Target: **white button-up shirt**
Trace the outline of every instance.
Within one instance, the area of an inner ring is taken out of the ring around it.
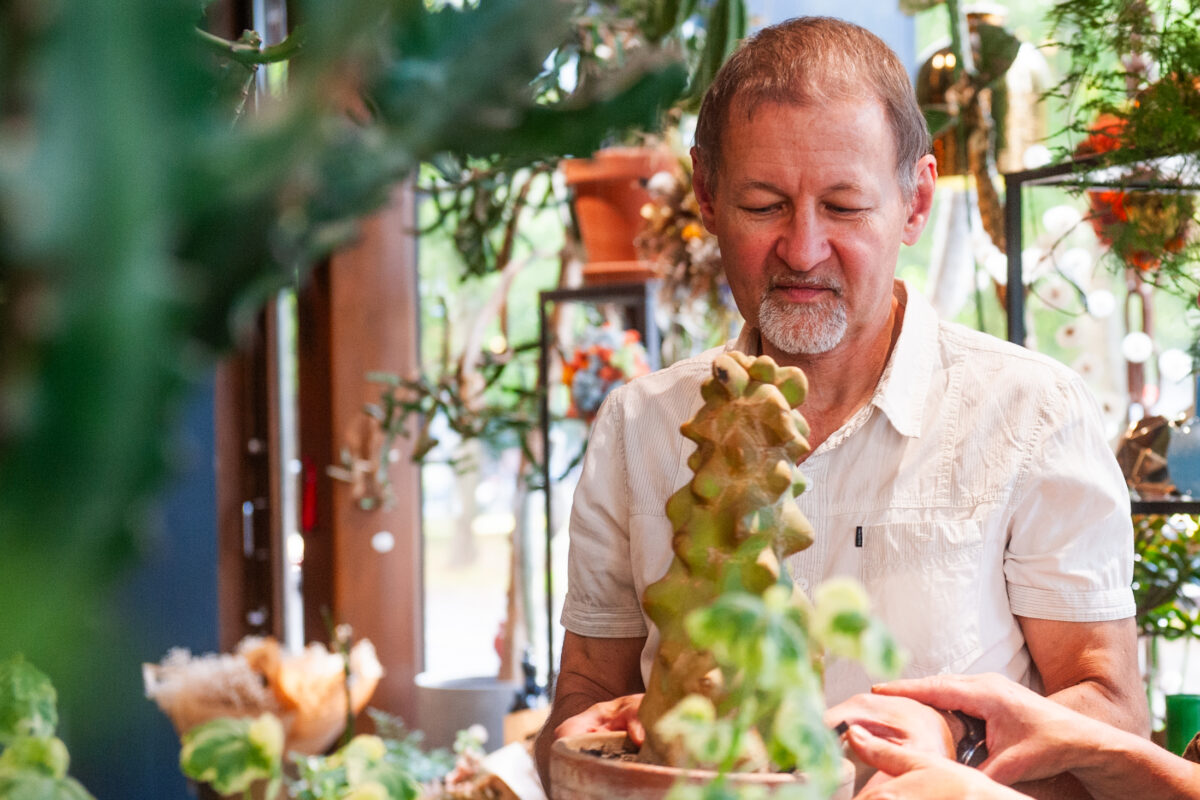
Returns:
[[[995,671],[1034,687],[1038,682],[1016,616],[1082,622],[1128,618],[1135,613],[1131,589],[1133,537],[1127,488],[1104,434],[1098,405],[1077,374],[1052,359],[938,318],[929,303],[897,281],[897,298],[906,306],[900,334],[871,402],[811,453],[801,466],[810,488],[796,500],[815,528],[815,544],[787,561],[796,585],[810,595],[819,582],[836,575],[856,576],[866,586],[874,609],[910,656],[905,676]],[[568,590],[561,621],[569,631],[592,638],[648,636],[640,664],[646,681],[659,635],[640,605],[644,589],[663,575],[672,557],[672,527],[664,512],[666,499],[693,476],[685,461],[695,447],[678,430],[702,405],[699,389],[719,348],[637,380],[611,393],[595,423],[571,515]],[[868,688],[871,680],[857,665],[835,662],[826,669],[826,695],[830,705]],[[758,349],[758,332],[746,329],[730,347],[753,353]]]

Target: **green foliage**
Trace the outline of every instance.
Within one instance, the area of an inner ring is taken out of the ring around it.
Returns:
[[[19,654],[0,662],[0,796],[8,800],[93,800],[90,794],[76,781],[68,776],[69,755],[63,742],[54,735],[57,723],[56,692],[48,677],[26,661]]]
[[[677,786],[673,798],[747,798],[762,790],[727,783],[724,776],[731,771],[803,771],[806,782],[786,789],[786,797],[826,798],[839,783],[842,754],[836,738],[824,725],[823,669],[826,658],[851,657],[882,678],[896,675],[902,661],[892,637],[869,614],[869,602],[862,587],[852,580],[834,580],[817,588],[814,606],[793,586],[784,559],[812,543],[813,532],[794,501],[806,485],[795,464],[807,450],[807,424],[798,410],[807,392],[807,380],[799,368],[778,366],[768,357],[754,358],[735,352],[714,359],[712,378],[701,387],[705,404],[680,430],[698,446],[688,461],[694,479],[668,500],[667,512],[674,529],[674,557],[664,577],[646,589],[643,603],[662,635],[639,715],[648,732],[642,755],[676,765],[714,768],[721,775],[710,787]]]
[[[1184,637],[1200,637],[1200,527],[1195,517],[1180,515],[1169,517],[1156,515],[1135,517],[1135,553],[1133,587],[1136,604],[1136,618],[1140,634],[1173,639]]]
[[[711,653],[723,674],[725,693],[717,703],[699,694],[688,695],[660,720],[657,731],[666,739],[678,739],[697,764],[716,765],[723,773],[754,762],[763,747],[773,768],[780,771],[803,770],[807,783],[792,790],[797,797],[827,798],[840,779],[841,746],[823,722],[824,702],[821,674],[822,652],[853,655],[879,648],[889,654],[866,665],[873,675],[893,678],[902,667],[894,643],[878,623],[864,616],[867,600],[862,588],[850,580],[837,580],[818,588],[815,608],[798,596],[794,597],[784,585],[773,586],[761,596],[745,592],[725,592],[710,606],[693,612],[686,621],[695,645]],[[717,796],[746,798],[752,795],[739,787],[723,786]]]
[[[0,796],[8,800],[95,800],[75,779],[67,777],[57,778],[34,772],[25,770],[16,772],[0,771]]]
[[[683,68],[660,59],[630,62],[584,94],[543,103],[533,85],[552,49],[575,28],[559,0],[500,0],[434,10],[421,0],[351,0],[342,3],[300,2],[293,10],[306,26],[283,44],[264,49],[253,35],[225,43],[206,33],[195,0],[66,0],[58,3],[16,2],[0,7],[0,433],[0,603],[10,614],[0,633],[0,654],[24,649],[62,680],[87,661],[70,656],[97,635],[92,610],[143,546],[147,517],[175,453],[163,432],[173,430],[177,405],[276,290],[301,281],[312,262],[355,235],[358,219],[380,207],[396,183],[442,152],[528,159],[593,149],[623,125],[651,121],[684,86]],[[256,68],[264,68],[288,87],[253,114],[242,113]]]
[[[369,711],[378,728],[379,735],[358,735],[331,754],[322,756],[291,756],[296,766],[296,778],[284,777],[282,763],[283,731],[278,719],[267,713],[256,719],[219,718],[191,729],[183,738],[180,763],[185,775],[209,785],[221,795],[242,793],[248,796],[254,784],[267,780],[266,797],[277,796],[281,784],[291,800],[413,800],[420,795],[420,785],[443,777],[453,767],[453,758],[447,751],[422,752],[419,733],[407,731],[399,719],[375,710]]]
[[[342,748],[330,756],[298,758],[299,780],[291,785],[289,794],[297,800],[339,800],[346,797],[360,797],[364,800],[412,800],[419,795],[419,786],[402,762],[395,760],[383,738],[371,735],[358,735]]]
[[[1048,14],[1057,46],[1069,57],[1061,83],[1050,93],[1071,109],[1066,131],[1084,148],[1060,155],[1090,155],[1086,168],[1118,167],[1107,184],[1130,190],[1112,222],[1099,214],[1118,267],[1139,267],[1142,280],[1194,300],[1200,284],[1194,265],[1200,260],[1200,242],[1194,234],[1198,221],[1193,191],[1173,192],[1182,183],[1194,183],[1196,159],[1200,156],[1200,0],[1062,0]],[[1191,167],[1179,173],[1151,161],[1161,156],[1178,156]],[[1094,125],[1103,120],[1103,135],[1097,141]],[[1080,178],[1079,191],[1089,186],[1089,175]],[[1162,193],[1146,192],[1145,187],[1168,189]]]
[[[264,714],[255,719],[220,718],[195,726],[183,735],[180,757],[180,766],[185,775],[197,781],[209,784],[221,795],[247,793],[256,781],[267,780],[272,789],[266,795],[272,798],[282,776],[282,762],[284,735],[281,723],[272,714]]]
[[[399,717],[371,708],[368,713],[378,734],[384,741],[388,749],[389,759],[395,763],[403,765],[404,770],[418,783],[427,783],[443,776],[454,767],[454,755],[449,751],[441,748],[429,750],[424,749],[421,744],[424,735],[419,731],[409,731]]]
[[[48,677],[18,654],[0,663],[0,745],[10,745],[20,739],[31,737],[46,737],[52,735],[57,725],[56,693]]]
[[[831,579],[817,588],[815,595],[816,610],[811,623],[813,638],[822,644],[827,654],[853,660],[862,664],[868,673],[879,676],[897,675],[902,668],[904,659],[891,635],[881,623],[870,615],[869,601],[858,581],[848,579]]]

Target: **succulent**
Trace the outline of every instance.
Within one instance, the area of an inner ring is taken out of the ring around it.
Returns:
[[[726,592],[747,592],[761,597],[780,583],[791,593],[791,580],[782,565],[785,558],[810,546],[814,531],[794,500],[805,488],[805,480],[795,464],[809,451],[807,423],[797,409],[807,392],[807,377],[796,367],[778,367],[770,357],[728,352],[714,359],[712,376],[701,388],[704,405],[680,430],[698,446],[687,462],[695,477],[668,499],[666,510],[674,531],[672,546],[675,555],[664,577],[647,588],[643,601],[662,638],[640,713],[648,736],[640,760],[681,766],[685,756],[677,742],[667,742],[656,729],[656,722],[686,696],[700,693],[718,705],[723,695],[723,674],[710,652],[695,645],[686,625],[689,614],[709,607]]]

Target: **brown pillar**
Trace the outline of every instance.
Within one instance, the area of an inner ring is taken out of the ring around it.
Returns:
[[[391,205],[365,223],[358,243],[334,255],[329,266],[328,368],[330,453],[336,462],[345,448],[358,457],[377,457],[377,425],[364,411],[364,404],[378,400],[380,387],[366,380],[372,370],[414,375],[419,368],[416,248],[412,191],[404,187],[395,191]],[[335,622],[352,624],[355,636],[373,641],[386,673],[372,700],[372,705],[411,720],[415,713],[414,677],[423,667],[423,628],[419,468],[404,458],[390,467],[394,502],[390,508],[362,509],[352,483],[330,479],[322,468],[317,480],[329,483],[332,606]],[[387,552],[379,552],[374,543],[386,538],[395,543]]]

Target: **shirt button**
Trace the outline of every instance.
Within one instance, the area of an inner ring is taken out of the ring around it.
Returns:
[[[801,579],[798,581],[798,585],[801,590],[807,592],[809,587],[809,582],[805,579]]]

